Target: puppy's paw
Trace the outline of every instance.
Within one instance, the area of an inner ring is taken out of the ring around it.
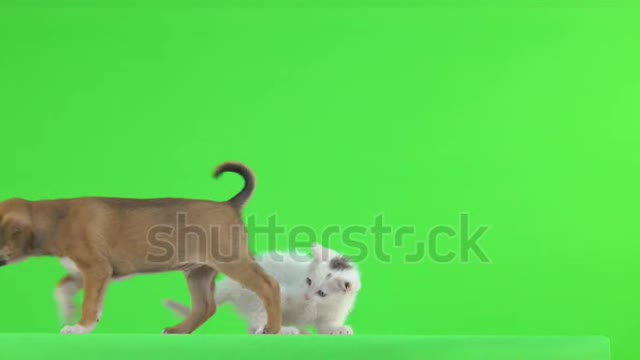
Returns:
[[[343,327],[339,327],[332,330],[327,334],[332,335],[337,335],[348,336],[353,335],[353,330],[351,327],[347,326],[341,326]]]
[[[280,333],[278,334],[285,335],[298,335],[300,334],[300,330],[298,328],[289,326],[284,326],[286,327],[281,327]]]
[[[93,329],[94,328],[78,325],[73,325],[69,326],[64,326],[60,333],[63,334],[86,334],[90,333]]]

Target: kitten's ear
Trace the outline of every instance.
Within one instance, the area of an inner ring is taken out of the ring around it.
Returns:
[[[346,293],[352,291],[353,289],[353,284],[350,282],[345,280],[339,279],[337,281],[338,288],[342,291]]]
[[[312,246],[312,251],[314,260],[318,261],[322,261],[325,256],[325,251],[326,249],[319,244],[317,243],[313,243]]]
[[[319,261],[328,261],[332,258],[333,258],[339,255],[332,250],[324,247],[317,243],[313,243],[312,246],[312,251],[314,260]]]

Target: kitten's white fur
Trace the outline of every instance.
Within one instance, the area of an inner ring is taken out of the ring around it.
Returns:
[[[281,334],[292,335],[306,333],[307,327],[314,326],[319,334],[334,335],[353,335],[353,330],[345,322],[354,305],[357,294],[361,287],[360,275],[354,264],[345,260],[343,256],[315,243],[312,247],[313,258],[297,253],[272,252],[257,257],[256,261],[280,284],[281,294],[282,324]],[[238,283],[226,277],[216,285],[215,298],[218,305],[230,302],[241,316],[247,320],[249,333],[259,333],[266,322],[266,315],[262,303],[255,294],[245,289]],[[180,316],[186,316],[190,313],[189,307],[167,300],[164,304]]]

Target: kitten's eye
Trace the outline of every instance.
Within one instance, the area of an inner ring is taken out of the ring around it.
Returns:
[[[326,293],[325,293],[321,290],[320,289],[317,293],[319,296],[324,298],[325,296],[326,298]]]
[[[310,286],[312,282],[310,278],[307,278],[306,281],[307,285],[309,285]]]
[[[350,283],[349,282],[345,282],[344,286],[345,286],[346,289],[349,289],[350,287]]]

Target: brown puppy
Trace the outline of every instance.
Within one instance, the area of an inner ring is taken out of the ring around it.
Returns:
[[[215,169],[214,178],[225,172],[236,172],[245,178],[245,188],[229,201],[223,203],[199,200],[171,199],[142,200],[101,198],[85,198],[33,202],[15,198],[0,203],[0,266],[17,262],[32,256],[56,256],[72,263],[81,273],[85,290],[80,321],[76,325],[63,327],[62,333],[87,333],[93,330],[100,316],[105,292],[110,281],[138,274],[172,271],[184,271],[192,300],[192,313],[176,326],[166,329],[164,333],[192,333],[217,311],[212,290],[216,273],[222,272],[259,296],[267,309],[268,321],[263,333],[278,334],[281,322],[279,285],[256,264],[247,247],[247,235],[239,213],[252,194],[255,184],[254,176],[243,164],[226,163]]]

